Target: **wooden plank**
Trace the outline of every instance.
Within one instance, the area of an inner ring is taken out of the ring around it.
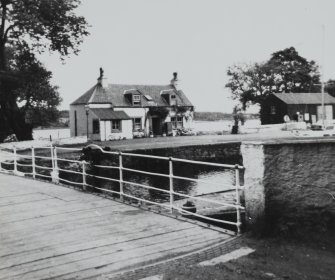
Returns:
[[[68,243],[82,243],[86,240],[96,239],[100,239],[106,236],[123,234],[125,237],[134,233],[128,229],[137,224],[133,223],[128,224],[124,223],[122,227],[109,223],[104,226],[94,225],[80,228],[77,230],[66,230],[48,234],[44,231],[38,235],[34,235],[30,237],[23,236],[16,239],[14,241],[10,239],[3,240],[2,245],[4,245],[0,249],[0,256],[11,254],[18,251],[19,252],[22,250],[21,245],[23,240],[27,244],[25,247],[25,251],[34,249],[37,239],[39,244],[38,248],[45,247],[64,245]],[[150,216],[141,219],[142,225],[137,225],[136,228],[136,232],[149,231],[154,232],[163,227],[165,230],[182,228],[187,227],[194,227],[194,225],[187,223],[178,223],[177,225],[171,226],[158,224]],[[68,233],[64,236],[64,232]]]
[[[97,277],[102,274],[112,274],[127,269],[196,250],[231,237],[228,235],[168,217],[156,214],[100,197],[45,183],[27,184],[28,180],[11,176],[0,174],[0,183],[4,177],[7,182],[6,186],[0,185],[0,235],[1,239],[0,254],[0,279],[29,279],[58,278],[65,279]]]
[[[26,279],[32,272],[39,278],[60,276],[76,271],[78,267],[82,270],[105,266],[111,263],[117,263],[116,267],[125,266],[124,260],[128,261],[132,256],[136,256],[137,261],[141,260],[144,256],[149,256],[156,253],[157,251],[161,251],[161,256],[164,256],[164,252],[170,251],[176,248],[184,252],[188,252],[190,248],[199,248],[198,244],[203,244],[212,239],[217,240],[219,234],[213,231],[208,234],[209,236],[204,240],[202,231],[196,232],[193,229],[189,234],[181,237],[175,232],[165,238],[153,239],[152,236],[144,241],[150,242],[129,242],[113,242],[105,246],[99,247],[86,251],[80,251],[53,257],[52,260],[46,259],[31,263],[20,265],[9,271],[5,269],[0,270],[2,278],[3,276],[14,279],[16,275]],[[57,268],[58,272],[51,273],[49,269],[53,267]],[[142,241],[143,239],[138,239]]]
[[[121,247],[124,249],[128,246],[134,247],[136,245],[144,243],[153,242],[155,236],[160,236],[163,241],[164,237],[173,233],[187,232],[192,228],[189,224],[189,227],[180,228],[168,231],[165,227],[155,231],[135,232],[132,234],[124,235],[126,234],[110,235],[102,239],[95,240],[74,244],[70,244],[66,246],[56,247],[57,255],[47,250],[36,251],[27,256],[16,255],[10,258],[10,257],[5,258],[5,262],[1,261],[1,274],[3,273],[4,269],[13,267],[15,266],[17,271],[22,267],[28,266],[28,272],[31,264],[40,267],[44,265],[48,265],[50,262],[50,257],[54,266],[68,262],[62,257],[65,255],[73,261],[82,259],[90,256],[94,257],[107,252],[109,253],[114,251],[117,253]],[[196,234],[193,229],[192,234]]]

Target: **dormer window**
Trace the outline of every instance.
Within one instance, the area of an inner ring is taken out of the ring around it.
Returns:
[[[141,99],[140,101],[140,95],[138,94],[134,94],[133,97],[133,105],[135,106],[139,106],[141,102],[140,103]]]
[[[170,105],[176,105],[176,95],[175,94],[171,94],[170,97]]]

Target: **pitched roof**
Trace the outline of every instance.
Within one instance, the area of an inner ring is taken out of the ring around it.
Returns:
[[[104,120],[121,120],[132,119],[123,111],[113,111],[112,109],[108,108],[91,108],[90,111],[92,111],[99,119]]]
[[[141,107],[160,106],[170,106],[161,95],[162,91],[166,93],[170,92],[176,94],[176,101],[178,106],[193,106],[192,104],[186,96],[181,90],[177,90],[171,85],[131,85],[115,84],[111,84],[105,88],[96,85],[72,103],[72,105],[85,104],[89,103],[98,104],[112,104],[113,107],[131,107],[133,106],[126,97],[124,93],[140,94],[141,98]],[[151,100],[149,100],[151,96]]]
[[[287,104],[321,104],[322,100],[322,94],[320,93],[273,93],[275,96]],[[329,93],[324,93],[324,103],[327,104],[335,104],[335,98],[328,94]]]

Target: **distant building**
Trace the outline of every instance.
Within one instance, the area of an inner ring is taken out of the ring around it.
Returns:
[[[175,72],[170,84],[166,85],[136,85],[110,84],[106,87],[103,86],[103,70],[100,68],[100,76],[96,85],[95,85],[70,105],[70,124],[71,136],[83,136],[87,135],[90,139],[103,141],[115,139],[132,138],[140,132],[146,135],[161,135],[164,133],[168,133],[175,129],[186,127],[190,127],[193,119],[193,105],[179,87],[177,74]]]
[[[284,123],[284,116],[287,115],[292,120],[306,121],[307,122],[314,123],[322,119],[322,93],[275,93],[269,95],[262,104],[261,118],[263,124],[269,124]],[[335,112],[334,108],[335,104],[335,98],[327,93],[324,93],[325,115],[325,119],[335,119]]]

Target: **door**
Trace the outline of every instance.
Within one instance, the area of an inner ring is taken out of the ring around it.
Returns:
[[[324,106],[325,108],[325,115],[324,119],[327,120],[332,120],[333,118],[333,106],[331,105],[326,105]],[[322,106],[320,105],[321,106],[317,106],[317,115],[318,121],[321,120],[322,120]]]
[[[161,133],[161,119],[157,117],[156,118],[152,118],[152,130],[154,135],[160,135]]]

